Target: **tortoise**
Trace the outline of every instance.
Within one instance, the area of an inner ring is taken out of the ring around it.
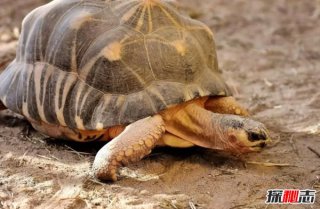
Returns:
[[[167,146],[181,148],[196,146],[238,154],[259,151],[271,140],[264,124],[249,118],[248,111],[235,100],[230,89],[225,82],[219,69],[213,34],[205,24],[180,14],[172,2],[164,0],[55,0],[45,5],[37,8],[27,15],[23,21],[16,57],[0,75],[0,110],[9,109],[24,116],[36,130],[51,137],[72,140],[80,142],[99,141],[107,142],[98,152],[92,165],[92,174],[99,179],[117,181],[117,170],[122,166],[138,161],[147,155],[157,146]]]

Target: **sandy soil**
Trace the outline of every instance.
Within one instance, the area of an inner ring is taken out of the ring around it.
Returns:
[[[320,50],[320,0],[262,0],[258,1],[236,0],[231,1],[219,0],[180,0],[181,7],[193,17],[205,22],[215,32],[220,65],[228,82],[235,92],[235,96],[249,108],[253,117],[265,123],[271,131],[275,143],[260,153],[246,155],[239,159],[225,154],[199,148],[183,150],[173,149],[157,149],[146,159],[121,170],[121,180],[115,183],[100,183],[91,178],[88,173],[92,161],[101,144],[89,144],[68,143],[51,140],[33,131],[26,137],[27,124],[22,118],[7,111],[0,113],[0,208],[138,208],[198,208],[240,209],[267,208],[320,208],[320,196],[314,206],[266,206],[264,202],[267,189],[275,188],[320,189],[320,158],[314,151],[320,152]],[[19,23],[28,10],[42,3],[38,0],[18,0],[12,8],[12,1],[0,0],[0,50],[1,62],[12,59]],[[269,167],[255,162],[275,163],[280,165]]]

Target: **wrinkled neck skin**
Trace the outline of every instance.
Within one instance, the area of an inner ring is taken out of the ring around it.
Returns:
[[[194,144],[203,147],[217,150],[221,150],[228,151],[238,154],[245,153],[250,151],[247,147],[237,142],[237,139],[233,133],[227,126],[223,126],[224,123],[229,120],[229,116],[232,123],[232,115],[218,114],[209,111],[204,108],[204,105],[208,98],[207,97],[198,99],[180,106],[173,107],[161,113],[164,120],[166,126],[166,130],[170,133]]]

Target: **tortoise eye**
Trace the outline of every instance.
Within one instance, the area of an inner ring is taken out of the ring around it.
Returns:
[[[248,135],[249,140],[252,141],[266,140],[267,138],[265,134],[263,133],[261,133],[249,132]]]

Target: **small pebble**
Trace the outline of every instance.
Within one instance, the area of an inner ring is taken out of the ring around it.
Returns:
[[[95,198],[97,199],[93,199],[92,202],[94,205],[100,205],[102,201],[102,198]]]
[[[149,192],[147,190],[143,190],[139,192],[141,193],[139,194],[143,195],[147,195]]]

